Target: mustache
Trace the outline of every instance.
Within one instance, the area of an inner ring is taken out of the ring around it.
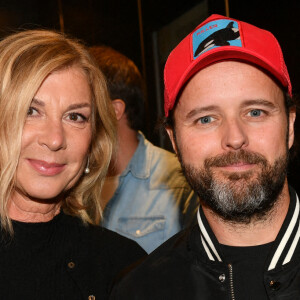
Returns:
[[[242,150],[228,152],[224,154],[217,155],[217,156],[206,159],[204,163],[205,168],[216,167],[224,167],[233,164],[241,163],[256,164],[260,164],[264,166],[268,165],[267,164],[267,159],[262,155],[258,153],[241,149]]]

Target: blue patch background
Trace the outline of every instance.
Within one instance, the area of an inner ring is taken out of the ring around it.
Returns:
[[[238,23],[235,21],[228,19],[222,19],[220,20],[212,21],[208,23],[201,27],[193,33],[192,38],[193,52],[193,58],[195,59],[204,53],[208,51],[218,47],[223,47],[221,46],[214,46],[205,50],[197,56],[194,56],[194,54],[196,50],[202,41],[215,32],[220,30],[226,28],[229,23],[233,21],[233,26],[234,28],[238,28]],[[235,46],[242,47],[241,38],[234,40],[227,41],[229,42],[231,46]],[[215,27],[204,32],[198,35],[196,33],[201,32],[201,30],[204,30],[210,26],[216,25],[217,23],[217,27]]]

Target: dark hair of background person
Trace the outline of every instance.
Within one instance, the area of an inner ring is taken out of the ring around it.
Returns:
[[[130,128],[134,130],[142,130],[145,125],[144,117],[145,103],[145,89],[144,82],[140,73],[134,62],[119,52],[108,46],[94,46],[89,48],[90,53],[93,55],[101,70],[105,75],[111,100],[120,99],[124,101],[126,106],[125,111]]]

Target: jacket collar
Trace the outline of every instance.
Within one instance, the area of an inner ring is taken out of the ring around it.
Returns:
[[[139,141],[138,146],[133,156],[128,164],[126,168],[120,176],[124,176],[128,174],[127,173],[131,172],[134,177],[141,179],[145,179],[149,178],[151,165],[152,153],[151,147],[148,146],[152,143],[148,142],[145,137],[141,131],[138,131],[137,137]]]
[[[284,222],[278,234],[274,243],[274,247],[271,255],[268,262],[268,271],[275,269],[278,265],[285,265],[291,261],[295,252],[296,248],[299,243],[300,235],[300,206],[298,197],[295,191],[290,187],[290,199],[291,199],[288,212]],[[221,253],[219,249],[219,244],[206,219],[201,207],[200,205],[197,215],[198,224],[200,229],[200,234],[201,242],[207,256],[210,261],[221,262],[223,261]]]

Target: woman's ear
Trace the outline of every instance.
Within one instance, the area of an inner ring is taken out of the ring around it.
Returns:
[[[117,120],[119,121],[123,116],[124,115],[126,106],[124,101],[121,99],[114,99],[113,101],[112,99],[112,104],[114,108]]]

